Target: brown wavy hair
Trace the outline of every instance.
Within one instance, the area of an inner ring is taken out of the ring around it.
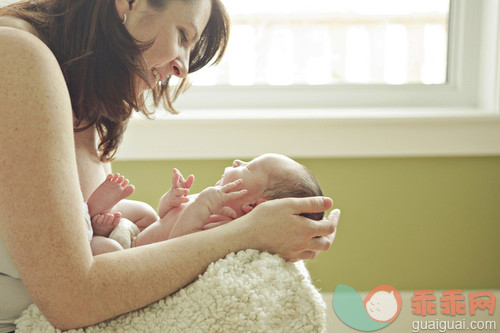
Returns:
[[[155,42],[140,42],[134,39],[124,27],[116,10],[114,1],[106,0],[23,0],[0,9],[0,15],[14,16],[29,22],[37,31],[40,37],[56,56],[64,75],[71,99],[75,122],[74,127],[75,131],[82,131],[95,125],[100,138],[98,149],[101,161],[112,161],[121,140],[129,119],[134,109],[149,117],[153,113],[147,109],[144,92],[137,97],[135,81],[137,77],[148,83],[148,74],[141,54]],[[198,42],[191,50],[189,68],[189,73],[195,72],[210,63],[215,64],[219,62],[223,55],[229,39],[229,18],[220,0],[212,0],[211,16]],[[180,93],[188,87],[187,78],[179,81],[175,88],[170,87],[168,78],[163,84],[151,88],[155,106],[162,105],[170,112],[176,113],[173,103]],[[148,0],[148,4],[160,12],[172,1],[193,1],[191,0]]]

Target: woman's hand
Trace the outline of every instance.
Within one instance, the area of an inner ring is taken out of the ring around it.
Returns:
[[[290,198],[271,200],[260,204],[253,211],[241,218],[241,222],[246,223],[253,238],[252,242],[256,249],[276,254],[289,261],[295,261],[305,259],[313,259],[318,253],[329,249],[334,240],[340,215],[340,210],[336,209],[331,212],[328,217],[320,221],[310,220],[298,214],[307,213],[322,212],[332,207],[333,202],[330,198],[320,197],[310,197],[308,198]]]

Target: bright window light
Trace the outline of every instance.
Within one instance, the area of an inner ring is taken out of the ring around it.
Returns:
[[[448,25],[450,0],[301,0],[223,0],[232,20],[230,43],[222,63],[213,69],[203,70],[191,76],[194,85],[202,86],[225,85],[240,86],[263,85],[321,85],[344,84],[445,84],[447,79]]]

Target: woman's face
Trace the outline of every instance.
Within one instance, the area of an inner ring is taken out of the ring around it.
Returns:
[[[143,57],[148,70],[149,85],[153,86],[160,81],[164,81],[168,75],[174,75],[184,79],[189,71],[189,58],[191,49],[195,46],[210,17],[211,9],[211,0],[172,0],[167,3],[166,7],[160,10],[150,6],[146,0],[135,0],[132,4],[132,10],[130,10],[127,3],[125,8],[116,7],[121,18],[125,12],[127,16],[125,27],[134,38],[143,42],[154,40],[154,44],[144,52]],[[143,80],[138,80],[138,92],[151,88]]]

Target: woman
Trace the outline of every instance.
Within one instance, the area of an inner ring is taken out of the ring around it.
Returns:
[[[83,203],[110,171],[109,162],[119,144],[132,110],[146,111],[142,92],[152,90],[156,103],[164,98],[168,107],[173,111],[168,84],[171,74],[183,79],[186,75],[221,57],[228,39],[228,21],[220,0],[41,0],[22,2],[0,12],[0,160],[0,299],[16,300],[0,306],[0,333],[14,329],[12,323],[26,305],[33,300],[52,324],[62,330],[90,325],[144,306],[173,293],[192,281],[211,263],[234,251],[251,248],[278,254],[288,260],[310,259],[331,246],[339,213],[336,209],[327,220],[316,222],[297,215],[306,212],[321,212],[331,207],[332,201],[326,198],[281,199],[264,203],[236,221],[217,228],[155,244],[93,257],[90,249]],[[172,95],[183,89],[181,84]]]

